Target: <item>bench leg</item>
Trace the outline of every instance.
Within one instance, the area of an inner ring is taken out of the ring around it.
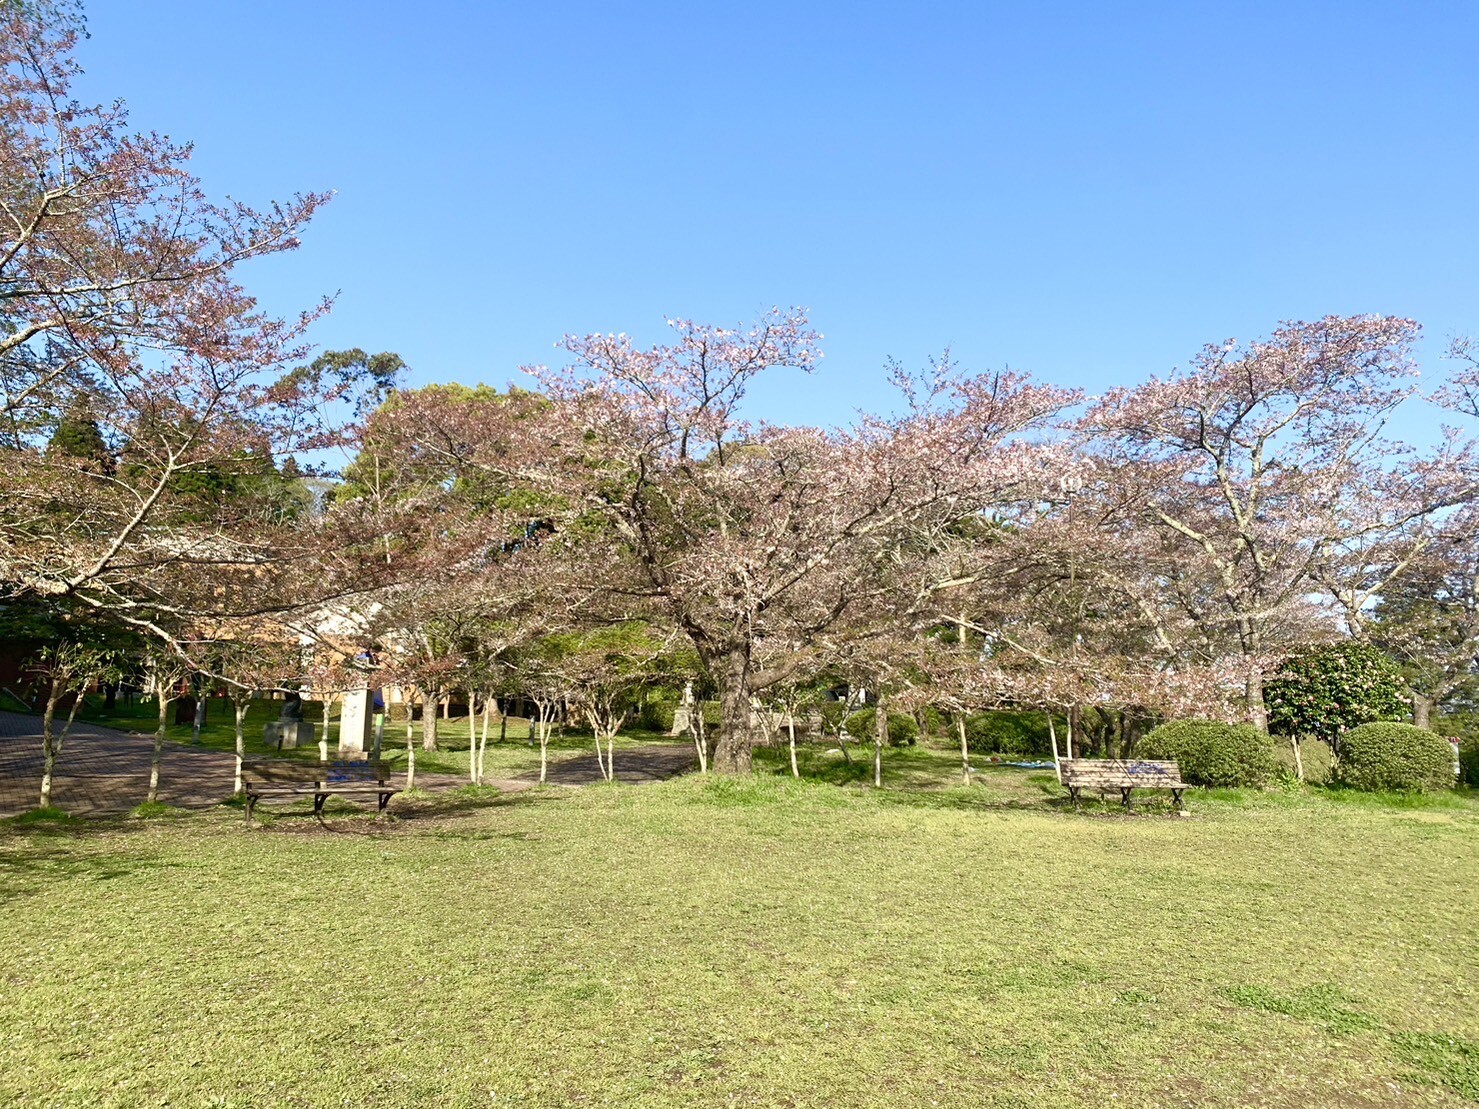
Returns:
[[[1182,796],[1183,791],[1179,789],[1172,790],[1174,803],[1177,810],[1180,814],[1185,815],[1186,811]]]
[[[1131,809],[1131,787],[1121,787],[1122,803],[1127,810]]]
[[[250,823],[253,817],[253,813],[256,796],[249,792],[245,794],[245,804],[244,813],[246,821]]]
[[[1079,798],[1079,788],[1075,786],[1069,786],[1070,797],[1075,810],[1080,809]]]
[[[378,796],[378,811],[383,814],[385,812],[392,794],[385,792],[381,792]]]
[[[328,795],[326,794],[314,794],[314,812],[316,816],[321,816],[323,807]]]

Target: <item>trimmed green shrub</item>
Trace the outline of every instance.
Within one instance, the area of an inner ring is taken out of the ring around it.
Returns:
[[[888,718],[888,728],[889,744],[893,746],[913,745],[918,739],[918,725],[912,716],[900,713],[889,713]],[[845,726],[849,735],[859,742],[873,742],[875,738],[876,716],[877,708],[869,707],[859,710],[848,717]]]
[[[1216,787],[1265,785],[1273,776],[1277,768],[1273,740],[1251,725],[1199,720],[1181,720],[1160,725],[1148,733],[1136,746],[1135,755],[1142,758],[1174,760],[1178,763],[1183,779],[1191,784]]]
[[[673,726],[676,708],[681,702],[681,692],[663,686],[649,691],[642,703],[639,715],[639,723],[642,728],[652,731],[665,733],[670,732]]]
[[[996,753],[1013,756],[1047,755],[1051,750],[1047,719],[1045,713],[995,711],[973,714],[967,718],[967,744],[971,751],[982,753]]]
[[[1379,722],[1359,726],[1341,736],[1334,779],[1345,786],[1360,790],[1426,791],[1450,787],[1454,781],[1451,746],[1447,740],[1431,731],[1403,723]]]

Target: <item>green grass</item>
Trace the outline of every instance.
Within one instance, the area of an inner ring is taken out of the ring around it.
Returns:
[[[510,796],[474,789],[396,799],[390,823],[344,806],[325,824],[291,812],[251,830],[234,808],[161,820],[85,820],[0,827],[0,927],[8,943],[0,984],[0,1103],[63,1105],[624,1105],[667,1106],[1459,1105],[1479,1096],[1479,802],[1461,793],[1417,807],[1349,803],[1331,790],[1193,793],[1191,819],[1173,819],[1158,801],[1127,817],[1116,806],[1065,808],[1051,775],[992,769],[968,789],[953,784],[950,752],[918,748],[884,753],[893,790],[790,778],[782,750],[761,753],[762,771],[747,781],[684,779],[637,788],[538,789]],[[825,749],[806,749],[819,780],[837,773]]]

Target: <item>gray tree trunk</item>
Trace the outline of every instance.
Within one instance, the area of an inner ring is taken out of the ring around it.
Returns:
[[[43,711],[42,725],[43,737],[43,772],[40,786],[39,807],[44,809],[50,807],[55,764],[60,751],[60,744],[54,735],[55,710],[63,691],[63,686],[61,680],[53,676],[51,689]]]
[[[881,696],[877,703],[875,723],[875,741],[874,782],[875,788],[882,788],[882,751],[888,735],[888,722],[886,706]]]
[[[157,728],[155,732],[146,802],[153,803],[157,801],[158,795],[163,748],[166,736],[167,715],[174,698],[167,697],[161,688],[157,695],[159,713]]]
[[[1433,708],[1433,698],[1415,691],[1412,695],[1412,706],[1413,722],[1415,726],[1426,729],[1430,727]]]
[[[240,795],[243,791],[243,766],[245,750],[244,729],[245,718],[249,709],[250,701],[235,700],[234,704],[235,716],[235,756],[234,795]]]
[[[971,771],[965,713],[957,713],[957,728],[959,736],[964,784],[968,787],[971,783]]]
[[[749,644],[731,650],[722,659],[722,664],[717,670],[720,698],[720,731],[713,757],[713,767],[719,773],[742,775],[752,772],[752,749],[754,744],[751,700]]]
[[[423,734],[422,741],[422,749],[426,751],[438,751],[438,705],[440,697],[437,692],[429,690],[422,695]]]

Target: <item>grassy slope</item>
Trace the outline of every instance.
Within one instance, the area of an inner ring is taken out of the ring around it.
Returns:
[[[763,775],[745,784],[688,779],[637,789],[538,790],[483,804],[453,797],[402,804],[403,819],[384,826],[343,814],[326,829],[291,815],[253,832],[229,811],[165,820],[14,825],[0,831],[0,923],[9,951],[0,978],[0,1099],[38,1104],[402,1105],[577,1104],[928,1105],[1229,1104],[1321,1105],[1458,1104],[1479,1095],[1479,977],[1476,955],[1479,803],[1456,796],[1404,806],[1341,794],[1194,795],[1192,819],[1062,810],[1049,777],[993,770],[972,790],[869,791]],[[949,753],[889,752],[898,782],[929,785],[949,780]],[[824,773],[837,756],[806,752]]]

